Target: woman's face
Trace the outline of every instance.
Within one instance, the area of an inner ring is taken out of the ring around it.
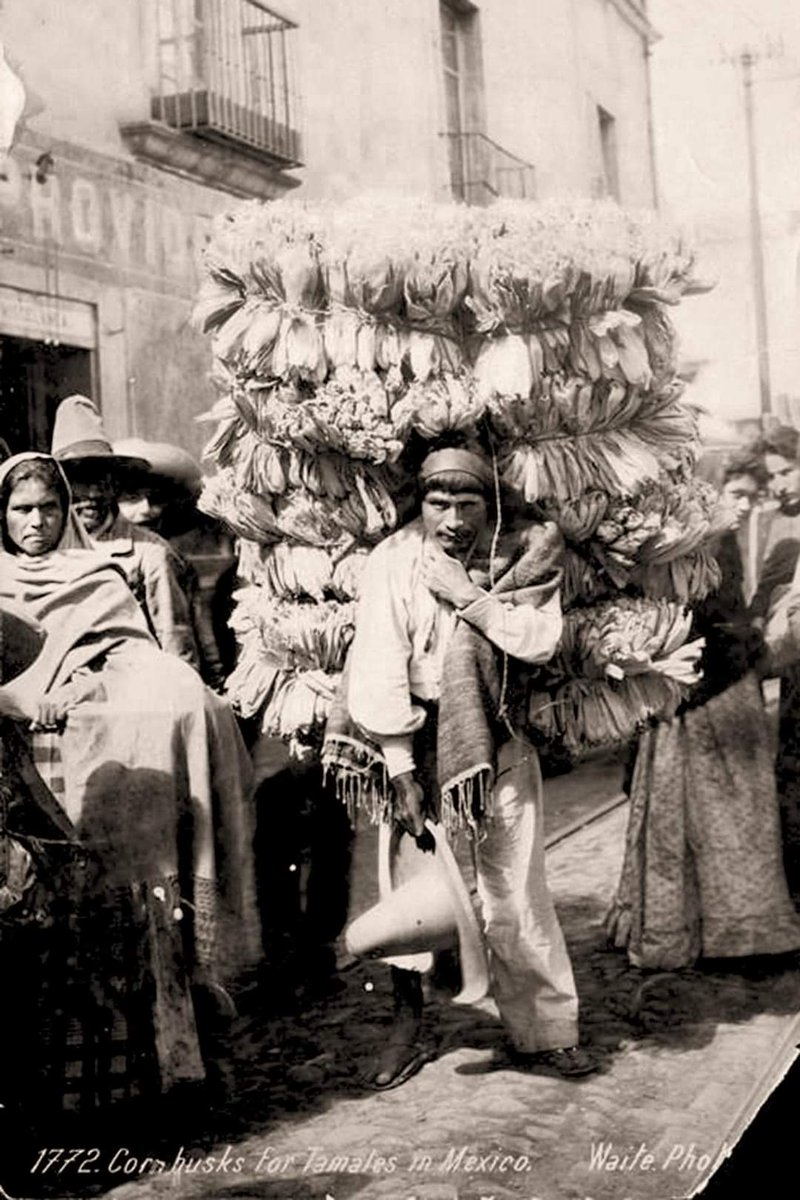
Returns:
[[[65,516],[60,498],[56,490],[41,480],[31,478],[21,480],[13,489],[9,498],[5,514],[6,534],[9,542],[22,553],[31,556],[38,556],[48,552],[57,546],[64,528]]]

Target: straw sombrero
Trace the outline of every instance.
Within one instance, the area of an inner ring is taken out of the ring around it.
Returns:
[[[434,822],[425,821],[433,840],[433,850],[422,850],[415,838],[396,827],[381,826],[379,848],[379,902],[352,922],[345,932],[346,948],[355,956],[382,960],[403,969],[426,972],[433,966],[433,951],[458,947],[462,979],[461,991],[453,998],[456,1003],[470,1004],[480,1000],[488,991],[488,970],[483,940],[467,889],[442,827]]]
[[[148,462],[140,457],[117,454],[105,432],[100,414],[94,402],[84,395],[74,394],[62,400],[56,410],[51,446],[51,453],[59,462],[67,464],[92,463],[104,463],[116,469],[130,471],[147,471]]]
[[[152,442],[139,438],[129,438],[114,442],[114,452],[118,455],[145,461],[147,465],[143,478],[154,476],[181,487],[191,493],[199,492],[202,485],[202,471],[196,460],[186,451],[180,447],[166,442]]]

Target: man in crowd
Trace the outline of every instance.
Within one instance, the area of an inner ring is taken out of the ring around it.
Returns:
[[[114,453],[145,461],[145,469],[126,473],[125,485],[119,501],[120,510],[130,522],[151,531],[168,540],[183,536],[198,525],[196,501],[202,487],[202,475],[199,465],[190,454],[178,446],[170,443],[148,441],[138,437],[114,442]]]
[[[767,646],[766,674],[780,677],[780,700],[776,776],[781,808],[784,838],[784,859],[788,884],[796,905],[800,908],[800,649],[790,627],[789,614],[796,588],[794,578],[800,556],[800,432],[788,426],[777,426],[759,439],[756,445],[766,472],[769,490],[778,505],[764,538],[758,587],[752,603],[752,615],[762,625]]]
[[[119,499],[120,512],[132,525],[160,536],[168,542],[186,568],[180,583],[189,599],[195,635],[200,654],[202,676],[209,685],[219,690],[235,665],[236,646],[228,622],[232,608],[232,593],[236,586],[237,568],[232,539],[218,523],[197,509],[197,500],[203,483],[199,464],[185,450],[169,443],[127,439],[114,444],[115,453],[145,460],[146,468],[126,473],[124,489]]]
[[[757,504],[767,485],[767,473],[760,455],[747,448],[743,448],[731,454],[723,466],[720,484],[720,489],[723,500],[737,521],[735,537],[742,566],[736,571],[742,575],[742,589],[747,605],[751,601],[758,583],[757,542],[758,521],[760,514]]]
[[[420,469],[421,515],[373,549],[363,574],[345,691],[329,722],[322,760],[346,793],[378,796],[385,817],[419,839],[425,836],[424,818],[435,817],[447,829],[468,828],[472,834],[477,883],[493,978],[493,993],[512,1043],[509,1053],[515,1063],[568,1077],[589,1074],[596,1065],[586,1050],[578,1046],[577,997],[571,966],[545,878],[541,780],[536,752],[522,733],[526,665],[544,662],[554,653],[560,637],[561,540],[554,526],[528,522],[499,531],[492,465],[479,447],[450,443],[428,453]],[[396,1021],[372,1079],[378,1089],[397,1086],[428,1058],[419,1042],[424,1002],[420,974],[392,966]]]
[[[156,534],[133,525],[121,515],[118,503],[126,470],[146,469],[147,462],[115,455],[94,402],[84,396],[74,395],[63,400],[57,409],[52,441],[52,452],[66,473],[73,496],[74,507],[88,535],[122,568],[160,647],[198,668],[199,658],[192,623],[189,602],[180,583],[185,567],[167,543]]]
[[[800,466],[797,455],[800,451],[800,434],[794,428],[787,426],[776,426],[757,440],[751,448],[760,456],[766,478],[768,494],[774,502],[774,507],[763,512],[757,537],[756,554],[760,578],[768,561],[772,560],[771,569],[775,569],[800,535]],[[783,548],[777,557],[774,552],[780,544]]]

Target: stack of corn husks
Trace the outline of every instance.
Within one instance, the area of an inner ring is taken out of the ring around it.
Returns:
[[[264,732],[289,740],[297,754],[317,747],[352,634],[359,575],[368,549],[408,516],[415,468],[426,441],[454,429],[474,433],[494,448],[501,478],[520,503],[561,525],[567,542],[564,639],[559,653],[541,674],[530,697],[530,728],[577,751],[629,737],[648,716],[671,713],[694,674],[698,649],[685,645],[690,623],[686,605],[716,584],[716,565],[705,548],[719,521],[716,495],[691,477],[696,432],[692,411],[681,402],[668,308],[694,287],[691,255],[649,215],[628,215],[612,204],[541,205],[503,201],[487,209],[376,200],[330,206],[283,201],[245,204],[217,222],[195,317],[212,336],[221,399],[209,415],[217,426],[205,452],[218,471],[207,481],[201,505],[239,534],[241,581],[234,621],[241,652],[228,692],[243,716],[260,715]]]

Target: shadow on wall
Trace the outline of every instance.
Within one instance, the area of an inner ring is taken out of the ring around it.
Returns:
[[[210,340],[190,325],[191,301],[172,297],[135,293],[126,297],[128,350],[130,362],[127,409],[130,427],[125,433],[157,441],[166,441],[181,447],[199,459],[208,435],[205,426],[196,423],[195,418],[212,407],[217,397],[209,378],[213,363]]]

